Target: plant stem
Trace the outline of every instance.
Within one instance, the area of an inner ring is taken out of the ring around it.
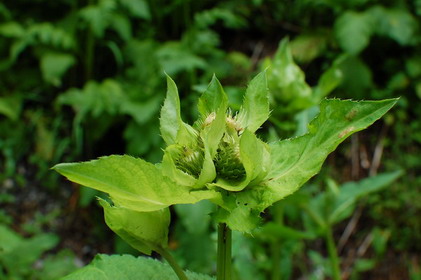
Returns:
[[[333,237],[332,230],[330,226],[327,226],[326,231],[325,238],[326,240],[329,257],[331,263],[332,273],[332,279],[337,280],[341,280],[340,262],[338,257],[337,250]]]
[[[231,280],[231,257],[232,235],[230,228],[224,223],[220,223],[218,226],[218,236],[217,259],[217,280]]]
[[[166,250],[164,248],[160,247],[161,248],[156,248],[155,251],[163,257],[168,263],[172,268],[180,280],[188,280],[188,279],[181,267],[178,264],[171,254]]]

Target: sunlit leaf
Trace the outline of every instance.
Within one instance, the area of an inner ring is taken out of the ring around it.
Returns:
[[[161,171],[154,165],[143,160],[128,156],[118,156],[114,155],[87,162],[59,164],[52,168],[70,180],[79,184],[108,193],[117,206],[123,206],[130,209],[138,211],[154,211],[168,207],[170,205],[180,203],[194,203],[204,199],[216,198],[218,195],[216,192],[208,190],[202,191],[191,191],[188,187],[178,185],[170,179],[162,175]]]
[[[331,152],[350,135],[367,127],[387,112],[397,101],[395,99],[380,101],[343,101],[332,99],[323,101],[320,106],[320,114],[309,124],[309,133],[300,137],[285,140],[271,144],[272,169],[269,175],[267,198],[266,204],[268,206],[297,190],[304,183],[318,172],[327,156]]]
[[[270,110],[269,109],[269,94],[267,86],[266,72],[262,72],[255,77],[253,79],[248,86],[245,94],[243,103],[241,108],[238,114],[237,119],[243,128],[247,128],[250,132],[255,132],[269,117]]]

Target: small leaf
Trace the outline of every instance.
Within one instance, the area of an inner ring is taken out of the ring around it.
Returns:
[[[228,106],[228,97],[215,75],[214,75],[206,90],[199,99],[198,105],[198,109],[201,116],[204,121],[212,114],[216,114],[216,112],[224,111],[224,114]]]
[[[149,8],[147,2],[143,0],[120,0],[120,3],[125,6],[129,13],[130,13],[134,16],[148,20],[151,17]]]
[[[294,61],[291,52],[288,41],[288,39],[283,39],[280,43],[274,58],[273,61],[267,60],[264,66],[267,67],[267,78],[269,91],[274,95],[275,99],[288,104],[288,105],[282,109],[286,111],[293,110],[301,110],[307,108],[312,105],[312,91],[310,87],[306,82],[304,73]]]
[[[337,223],[351,215],[353,211],[355,206],[355,202],[360,198],[370,193],[378,191],[388,186],[399,177],[402,175],[402,171],[395,171],[397,172],[385,173],[370,177],[357,182],[350,182],[346,183],[340,187],[340,191],[334,202],[333,208],[329,215],[328,219],[331,224]]]
[[[168,241],[168,229],[170,222],[170,215],[169,208],[165,208],[157,211],[147,212],[141,212],[132,210],[122,207],[112,206],[106,201],[102,199],[99,199],[100,204],[104,209],[105,220],[109,228],[111,229],[125,241],[134,248],[145,254],[150,255],[152,250],[156,250],[156,248],[166,248]]]
[[[408,45],[415,43],[415,38],[418,27],[418,23],[416,19],[412,15],[410,12],[402,9],[394,8],[387,8],[380,6],[374,6],[367,11],[367,15],[368,14],[373,17],[376,21],[375,29],[376,33],[382,35],[387,36],[393,39],[403,46]]]
[[[273,222],[269,222],[264,224],[264,225],[252,234],[258,237],[267,240],[272,240],[285,239],[289,240],[300,239],[315,239],[316,237],[313,232],[300,231],[290,227],[280,224]]]
[[[374,23],[371,15],[363,12],[360,13],[352,11],[347,11],[336,20],[334,30],[340,46],[347,52],[355,55],[359,53],[366,48],[373,32]]]
[[[48,52],[41,57],[40,66],[45,81],[50,83],[55,86],[60,86],[62,77],[70,67],[74,65],[75,59],[71,54]]]
[[[154,211],[168,207],[170,205],[180,203],[195,203],[201,200],[215,198],[219,196],[216,192],[209,190],[200,191],[202,190],[191,191],[188,187],[178,185],[173,181],[167,177],[163,176],[161,172],[156,166],[141,159],[128,156],[120,156],[114,155],[87,162],[75,163],[65,163],[54,166],[53,169],[65,176],[70,180],[76,183],[108,193],[113,201],[116,205],[139,211]]]
[[[15,121],[19,119],[19,116],[21,112],[22,106],[22,101],[20,97],[18,96],[10,96],[5,97],[0,97],[0,114],[2,114]]]
[[[247,128],[250,132],[255,132],[269,117],[270,110],[269,109],[269,92],[268,92],[266,75],[265,71],[256,76],[250,83],[246,91],[244,99],[243,104],[239,112],[237,119],[241,125],[243,129]]]
[[[10,21],[12,22],[8,22],[0,24],[0,35],[5,37],[12,38],[20,38],[24,36],[25,34],[25,30],[22,26],[22,25],[17,22],[16,22]]]
[[[222,87],[222,86],[216,76],[214,75],[211,81],[206,90],[199,99],[198,104],[198,110],[202,118],[206,119],[210,114],[218,112],[222,108],[227,108],[228,102],[228,98]]]
[[[181,118],[180,109],[180,101],[177,87],[174,81],[167,75],[167,95],[163,106],[161,110],[160,123],[160,127],[161,135],[167,145],[175,144],[176,143],[181,144],[188,143],[195,139],[190,139],[190,136],[193,136],[192,128],[188,125],[183,122]]]
[[[269,175],[267,184],[270,191],[265,194],[265,208],[273,203],[294,192],[308,180],[318,172],[327,156],[331,152],[350,135],[367,127],[373,123],[388,111],[398,100],[392,99],[380,101],[342,101],[334,99],[322,101],[320,108],[320,114],[309,124],[309,133],[297,138],[284,140],[271,145],[272,169]]]
[[[318,104],[325,97],[335,89],[341,82],[343,78],[343,74],[338,65],[333,65],[323,73],[319,80],[318,84],[314,91],[314,97],[313,95],[314,104]]]
[[[178,279],[176,275],[169,265],[154,259],[145,257],[136,257],[129,255],[113,255],[111,256],[100,254],[95,257],[95,258],[90,264],[79,270],[61,279],[64,280],[84,280],[93,279],[98,280],[121,279],[128,280],[145,279],[150,280],[154,279],[158,280],[176,280]],[[191,280],[211,280],[215,278],[209,276],[188,271],[186,271],[186,276]]]

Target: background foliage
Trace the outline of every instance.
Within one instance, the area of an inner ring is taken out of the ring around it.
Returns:
[[[421,168],[421,0],[354,0],[350,1],[310,0],[285,1],[265,0],[242,1],[84,0],[33,1],[15,0],[0,2],[0,245],[0,261],[0,276],[9,279],[54,279],[91,260],[96,253],[130,252],[130,248],[118,239],[110,243],[111,232],[104,226],[102,215],[93,199],[98,193],[61,181],[49,168],[59,162],[85,160],[104,155],[126,153],[158,163],[162,155],[157,116],[166,91],[164,71],[176,80],[181,96],[183,119],[188,122],[196,118],[196,100],[215,72],[229,95],[230,107],[238,109],[246,83],[260,70],[268,67],[268,79],[273,111],[269,122],[259,131],[262,138],[272,140],[304,134],[308,121],[318,112],[317,103],[326,96],[357,99],[380,99],[400,96],[399,104],[384,119],[368,130],[353,137],[328,159],[321,174],[294,196],[276,205],[265,217],[268,223],[255,237],[235,236],[235,262],[239,279],[296,279],[303,275],[308,279],[323,279],[329,276],[328,253],[305,209],[314,207],[323,212],[332,200],[319,198],[335,196],[343,182],[364,180],[379,173],[403,170],[400,178],[367,195],[355,197],[355,205],[346,217],[331,223],[346,279],[420,279],[420,205]],[[211,274],[214,270],[214,227],[207,215],[213,208],[205,203],[174,207],[170,244],[179,260],[192,271]],[[18,265],[8,263],[15,248],[25,248],[29,253],[16,256]]]

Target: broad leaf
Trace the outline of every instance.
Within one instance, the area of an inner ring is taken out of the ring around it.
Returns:
[[[244,99],[243,104],[240,110],[237,118],[241,125],[244,129],[246,128],[252,132],[255,132],[269,117],[270,110],[269,109],[269,94],[267,86],[266,73],[262,72],[255,77],[250,83],[246,91]]]
[[[309,133],[300,137],[285,140],[277,142],[271,145],[272,169],[268,177],[268,191],[265,195],[265,208],[275,202],[292,193],[318,172],[327,156],[342,142],[350,135],[367,127],[373,123],[388,111],[398,100],[392,99],[381,101],[342,101],[335,99],[330,99],[322,102],[320,106],[320,114],[309,124]]]
[[[168,207],[170,205],[180,203],[195,203],[201,200],[215,198],[219,195],[216,192],[208,190],[200,191],[202,190],[191,191],[188,187],[179,185],[167,177],[163,176],[160,170],[154,165],[143,160],[129,156],[120,156],[114,155],[87,162],[75,163],[63,163],[55,166],[52,168],[72,181],[88,187],[108,193],[116,205],[121,206],[138,211],[154,211]]]
[[[113,255],[111,256],[100,254],[95,257],[95,258],[90,264],[66,277],[62,278],[64,280],[108,280],[112,279],[131,280],[145,279],[146,280],[177,280],[178,278],[169,265],[166,264],[154,259],[145,257],[136,257],[129,255]],[[186,275],[189,280],[211,280],[215,278],[209,276],[186,271]]]
[[[100,198],[100,203],[104,210],[105,221],[110,228],[125,241],[134,248],[145,254],[150,255],[152,250],[156,250],[156,248],[166,248],[168,241],[168,229],[170,222],[170,215],[169,208],[165,208],[160,210],[149,212],[141,212],[128,209],[123,207],[112,206],[106,201]]]

